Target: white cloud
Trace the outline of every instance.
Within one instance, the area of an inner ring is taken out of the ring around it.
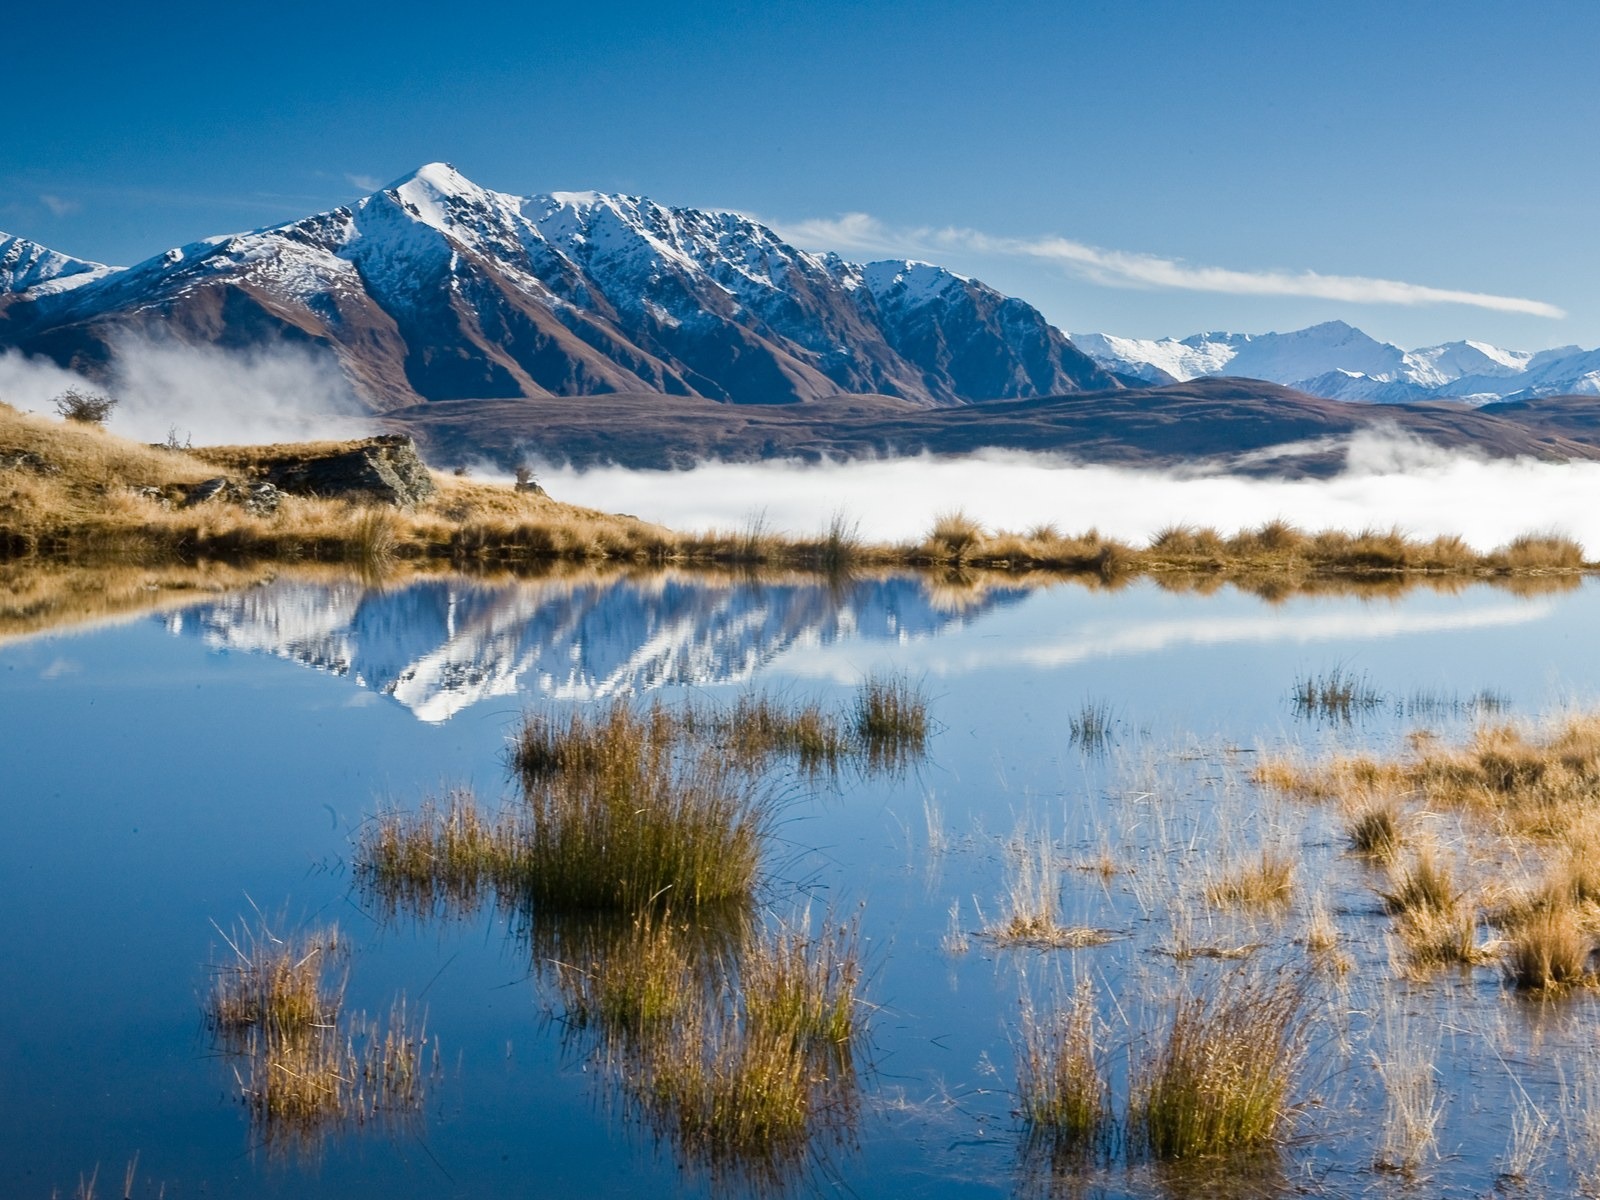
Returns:
[[[58,218],[70,215],[81,210],[82,206],[80,202],[64,198],[57,195],[45,193],[39,195],[38,199],[53,215]]]
[[[1311,271],[1268,270],[1250,271],[1197,265],[1155,255],[1104,249],[1058,236],[1034,238],[998,237],[962,227],[894,228],[868,214],[856,212],[833,218],[810,219],[774,226],[786,240],[802,246],[843,251],[917,256],[959,251],[1045,261],[1102,285],[1259,296],[1315,298],[1342,302],[1415,306],[1451,304],[1558,319],[1567,316],[1564,310],[1542,301],[1361,276],[1330,275]]]
[[[372,193],[377,191],[384,185],[382,181],[370,175],[358,173],[346,173],[345,178],[350,184],[365,193]]]

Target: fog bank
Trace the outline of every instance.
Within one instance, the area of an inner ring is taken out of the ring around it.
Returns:
[[[361,436],[372,431],[372,424],[333,355],[307,347],[279,345],[238,351],[131,337],[115,345],[108,383],[97,383],[42,358],[29,358],[14,350],[0,355],[0,399],[18,408],[54,415],[53,399],[68,389],[109,394],[119,401],[107,424],[113,432],[142,441],[204,444],[261,443]]]
[[[824,528],[837,510],[858,523],[862,537],[890,542],[921,537],[939,513],[959,508],[988,527],[1021,530],[1049,521],[1068,534],[1093,527],[1108,535],[1141,544],[1162,527],[1182,523],[1235,531],[1279,517],[1310,530],[1399,527],[1412,536],[1458,533],[1480,550],[1492,549],[1525,532],[1554,530],[1576,537],[1593,557],[1600,547],[1600,463],[1549,464],[1526,460],[1497,460],[1451,452],[1399,436],[1360,434],[1347,445],[1345,470],[1329,480],[1256,479],[1214,472],[1153,470],[1077,465],[1055,456],[991,450],[963,459],[910,458],[854,463],[707,464],[683,472],[545,469],[539,478],[556,498],[603,509],[626,512],[682,530],[742,529],[759,513],[773,529],[806,536]]]

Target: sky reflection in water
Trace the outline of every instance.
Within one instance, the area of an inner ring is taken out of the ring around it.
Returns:
[[[1269,823],[1313,829],[1318,816],[1262,810],[1244,782],[1256,745],[1396,744],[1410,724],[1395,713],[1409,694],[1505,693],[1517,714],[1592,698],[1600,672],[1595,587],[1521,600],[1489,587],[1373,600],[1309,596],[1273,604],[1231,590],[1185,596],[1140,583],[1119,591],[1001,586],[956,601],[906,576],[830,585],[797,579],[752,586],[670,577],[508,585],[439,578],[375,591],[353,583],[282,581],[113,628],[35,636],[0,647],[1,769],[10,803],[0,844],[1,960],[9,965],[0,1018],[17,1035],[0,1045],[0,1192],[44,1196],[102,1164],[101,1185],[138,1151],[141,1181],[248,1196],[473,1195],[524,1187],[618,1195],[680,1187],[671,1155],[606,1103],[595,1065],[568,1051],[506,917],[485,911],[455,924],[385,924],[361,909],[347,868],[351,833],[382,799],[407,804],[461,782],[492,800],[506,793],[503,741],[523,707],[635,693],[724,695],[743,683],[841,702],[864,674],[892,667],[924,680],[939,727],[928,762],[901,780],[845,780],[814,795],[791,780],[764,905],[781,914],[804,902],[862,913],[876,1013],[855,1147],[833,1148],[799,1185],[802,1193],[838,1177],[859,1195],[1006,1193],[1016,1179],[1019,1135],[1011,1116],[1009,1030],[1022,969],[1038,990],[1076,961],[1138,1011],[1164,975],[1148,950],[1173,934],[1142,911],[1166,886],[1067,879],[1065,914],[1127,935],[1114,947],[1052,956],[977,946],[959,958],[941,950],[953,901],[970,929],[1004,891],[1005,841],[1019,821],[1048,828],[1068,861],[1112,847],[1136,860],[1172,864],[1148,837],[1158,822],[1208,838]],[[227,926],[254,904],[289,921],[337,919],[355,938],[350,1003],[380,1012],[397,990],[423,999],[446,1061],[417,1135],[343,1138],[314,1165],[272,1164],[249,1153],[248,1122],[200,1034],[198,1001],[218,946],[210,921]],[[1522,1082],[1553,1107],[1555,1048],[1580,1040],[1586,997],[1543,1019],[1501,1002],[1492,971],[1416,994],[1410,1004],[1470,1029],[1441,1055],[1446,1091],[1478,1088],[1477,1113],[1456,1102],[1446,1119],[1435,1193],[1464,1196],[1488,1187],[1509,1128],[1511,1086],[1488,1045],[1529,1058]],[[1297,1185],[1311,1174],[1366,1188],[1377,1092],[1335,1080],[1280,1170]],[[1389,702],[1347,725],[1297,723],[1287,697],[1295,676],[1339,666],[1362,673]],[[1105,754],[1086,754],[1069,739],[1069,720],[1087,701],[1104,705],[1114,722]],[[1360,979],[1381,971],[1383,920],[1357,912],[1348,919]],[[1161,1191],[1153,1175],[1115,1172],[1099,1181],[1106,1195]],[[1307,857],[1307,875],[1344,872],[1332,832]],[[1351,1038],[1382,1041],[1374,1022],[1352,1021]],[[1159,778],[1166,808],[1141,798]]]

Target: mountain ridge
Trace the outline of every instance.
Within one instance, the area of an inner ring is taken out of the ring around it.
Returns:
[[[480,187],[444,163],[427,165],[352,204],[269,228],[189,243],[120,270],[63,259],[55,272],[84,276],[69,290],[13,271],[16,284],[0,297],[0,344],[92,374],[105,371],[120,338],[140,335],[238,348],[276,341],[326,346],[335,353],[354,387],[376,411],[436,400],[525,398],[649,391],[736,403],[795,403],[843,393],[879,393],[934,407],[1120,386],[1031,306],[938,266],[900,261],[865,265],[795,249],[762,224],[737,213],[665,207],[645,198],[585,192],[518,197]]]
[[[1600,351],[1571,346],[1535,352],[1509,350],[1469,339],[1409,350],[1375,339],[1345,322],[1336,320],[1285,333],[1241,334],[1217,331],[1176,339],[1134,339],[1094,333],[1071,335],[1076,345],[1107,369],[1157,385],[1209,376],[1254,377],[1323,398],[1389,404],[1448,399],[1474,405],[1558,395],[1600,395]]]

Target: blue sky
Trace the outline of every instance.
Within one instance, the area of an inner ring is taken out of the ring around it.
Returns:
[[[512,193],[591,188],[642,193],[667,203],[742,209],[812,243],[860,258],[907,254],[941,262],[1036,303],[1062,328],[1155,337],[1215,329],[1288,329],[1337,316],[1407,346],[1469,336],[1525,349],[1570,343],[1600,346],[1600,242],[1594,217],[1600,190],[1600,90],[1591,86],[1600,6],[1586,3],[1099,3],[888,3],[500,4],[87,3],[25,6],[8,17],[7,133],[0,140],[0,228],[84,257],[126,264],[188,240],[293,219],[349,200],[429,160],[448,160],[481,185]]]

